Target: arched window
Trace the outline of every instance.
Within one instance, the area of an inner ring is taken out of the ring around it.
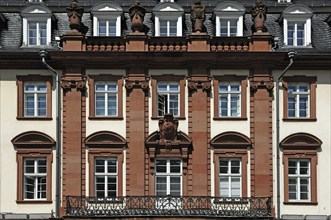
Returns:
[[[230,132],[225,132],[218,135],[213,138],[210,143],[214,150],[215,172],[215,196],[228,197],[247,197],[247,171],[248,155],[248,151],[252,144],[249,138],[242,134],[237,132],[229,131]]]
[[[159,4],[153,9],[153,13],[155,17],[155,36],[182,36],[183,34],[183,19],[184,11],[182,7],[176,3],[175,3],[168,1],[164,1],[164,2]]]
[[[34,4],[25,8],[21,13],[23,20],[23,46],[35,47],[33,46],[41,47],[50,46],[51,42],[51,28],[52,12],[46,7],[42,5],[38,4]]]
[[[55,145],[55,141],[50,136],[38,131],[28,131],[30,132],[25,132],[18,135],[11,140],[17,152],[17,167],[18,171],[17,190],[17,203],[27,203],[31,202],[50,203],[52,202],[52,162],[53,158],[52,154],[52,150]]]
[[[297,203],[304,203],[317,204],[317,152],[319,151],[322,144],[322,141],[313,135],[306,133],[296,133],[286,137],[280,142],[280,146],[282,150],[283,154],[284,174],[284,204]]]
[[[88,136],[85,140],[85,144],[88,150],[89,170],[89,195],[96,197],[99,199],[103,199],[111,197],[123,196],[123,150],[126,148],[127,144],[126,140],[118,134],[110,131],[99,131]]]
[[[97,4],[91,9],[91,13],[93,17],[93,36],[121,36],[121,25],[122,21],[121,16],[122,18],[123,11],[121,7],[114,3],[108,2],[103,2],[98,4]]]
[[[225,1],[217,6],[214,10],[214,13],[216,21],[216,36],[226,37],[239,36],[243,36],[243,21],[245,12],[245,8],[241,5],[235,2],[229,1]]]

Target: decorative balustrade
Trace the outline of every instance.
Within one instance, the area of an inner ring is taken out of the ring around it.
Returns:
[[[246,37],[214,37],[216,38],[212,38],[210,42],[210,50],[213,52],[248,52],[249,48],[250,39]]]
[[[178,216],[223,217],[268,218],[272,218],[271,213],[271,200],[269,197],[243,198],[234,198],[187,196],[180,197],[170,196],[161,197],[153,196],[135,196],[113,197],[100,198],[94,197],[90,197],[68,196],[66,199],[66,216],[84,216],[88,217],[103,216]]]
[[[154,52],[152,51],[159,52],[159,51],[166,52],[171,52],[175,51],[179,52],[183,52],[187,51],[187,41],[186,37],[153,37],[149,38],[147,43],[148,45],[148,51]]]
[[[116,52],[125,51],[126,44],[126,40],[124,38],[120,37],[88,37],[86,40],[86,50],[89,51],[99,51]]]

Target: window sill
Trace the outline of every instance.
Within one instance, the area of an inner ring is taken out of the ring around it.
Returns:
[[[306,201],[308,202],[302,201],[304,202],[296,201],[298,202],[294,201],[286,201],[288,202],[283,202],[284,205],[314,205],[314,206],[318,205],[318,202],[312,202]]]
[[[213,120],[218,121],[242,121],[247,120],[247,117],[214,117]]]
[[[99,117],[95,116],[91,116],[87,118],[90,120],[122,120],[125,118],[118,116],[112,116],[114,117],[110,116],[103,116]]]
[[[52,200],[16,200],[16,203],[19,204],[49,204],[53,203]]]
[[[283,118],[283,121],[288,122],[294,121],[295,122],[313,122],[318,120],[315,118],[301,118],[297,117],[299,118]]]
[[[17,120],[42,120],[42,121],[46,120],[50,121],[48,120],[53,120],[52,117],[16,117]]]
[[[150,118],[153,120],[158,120],[164,117],[162,116],[155,116],[157,117],[154,116]],[[183,116],[184,117],[176,117],[174,116],[175,119],[180,120],[184,120],[187,118]]]

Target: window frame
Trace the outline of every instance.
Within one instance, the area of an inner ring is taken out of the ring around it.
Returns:
[[[309,8],[303,5],[291,5],[284,10],[282,14],[283,22],[283,28],[284,42],[283,42],[285,47],[306,47],[311,46],[312,40],[311,22],[311,18],[313,14],[313,11]],[[293,45],[288,45],[288,31],[289,23],[303,23],[304,25],[304,29],[303,33],[304,37],[303,41],[303,45],[297,45],[297,40],[293,39]]]
[[[123,118],[123,81],[122,76],[108,75],[89,75],[89,79],[88,79],[90,91],[89,96],[89,119],[92,120],[111,120],[109,119],[118,120],[122,120]],[[101,116],[97,116],[96,114],[95,107],[96,109],[95,101],[96,103],[95,94],[96,96],[95,89],[95,85],[99,82],[107,82],[111,83],[112,82],[116,83],[117,87],[117,115],[115,116],[107,116],[109,115]]]
[[[163,117],[164,116],[158,116],[158,92],[157,87],[158,83],[167,83],[178,82],[179,88],[179,116],[175,116],[177,120],[178,119],[185,119],[185,85],[186,83],[185,76],[164,75],[160,76],[152,76],[151,84],[152,90],[152,119],[159,119]]]
[[[220,198],[220,184],[219,180],[220,176],[220,159],[241,159],[241,197],[245,198],[248,194],[247,189],[248,191],[247,183],[248,185],[248,156],[249,150],[252,145],[251,140],[246,136],[240,133],[236,132],[225,132],[217,135],[210,141],[210,144],[214,153],[214,159],[213,157],[214,165],[214,170],[215,196]]]
[[[318,153],[321,149],[322,141],[316,137],[308,133],[294,133],[284,138],[279,144],[282,151],[283,167],[283,177],[284,199],[283,203],[286,205],[318,205],[317,196],[317,171],[318,157]],[[289,160],[310,160],[310,201],[304,200],[305,201],[295,200],[289,200],[289,188],[288,175]]]
[[[238,197],[238,198],[242,197],[242,163],[241,158],[232,158],[234,157],[229,158],[225,158],[219,157],[219,167],[221,166],[221,161],[227,161],[228,165],[227,163],[228,170],[227,173],[221,173],[221,169],[219,168],[218,181],[219,179],[219,193],[220,197],[235,197],[231,195],[233,190],[231,183],[232,183],[232,177],[239,177],[240,183],[240,194]],[[229,187],[228,191],[228,195],[230,196],[221,195],[221,178],[225,178],[224,177],[228,178]],[[239,161],[239,173],[232,173],[232,162],[235,161]]]
[[[91,10],[91,13],[93,17],[93,36],[100,36],[99,33],[99,24],[100,20],[105,20],[109,22],[110,21],[115,21],[115,27],[116,31],[115,32],[115,36],[106,35],[105,37],[114,37],[121,36],[122,34],[122,26],[121,28],[123,11],[120,6],[114,3],[110,2],[102,2],[93,6]]]
[[[23,19],[23,40],[22,47],[50,47],[51,45],[52,29],[52,12],[46,7],[41,4],[34,4],[30,6],[29,6],[22,11],[21,15]],[[35,22],[40,23],[42,22],[46,24],[46,44],[41,46],[40,41],[40,37],[38,31],[37,34],[37,40],[35,45],[30,45],[29,40],[29,23],[31,22]]]
[[[52,76],[30,75],[26,75],[28,76],[17,76],[17,96],[18,94],[17,101],[17,119],[20,120],[52,120]],[[45,82],[46,84],[46,116],[25,116],[25,88],[24,84],[27,83],[37,83],[40,82]]]
[[[227,75],[229,76],[214,76],[213,84],[214,88],[214,120],[247,120],[247,76],[233,76]],[[219,107],[219,100],[220,96],[219,91],[219,85],[223,82],[229,83],[234,82],[238,82],[240,86],[240,92],[241,90],[240,99],[240,116],[235,117],[233,116],[220,116]]]
[[[160,177],[166,177],[166,193],[167,195],[174,196],[170,194],[171,183],[170,178],[173,177],[180,177],[180,195],[178,196],[182,196],[183,194],[183,167],[182,160],[179,158],[156,158],[155,160],[155,164],[154,187],[155,191],[154,192],[155,196],[159,196],[157,194],[157,178]],[[180,161],[180,172],[178,173],[171,173],[171,168],[170,170],[171,165],[170,161],[175,161],[173,160]],[[165,160],[166,162],[166,171],[165,173],[157,172],[157,161],[162,161],[160,160]]]
[[[244,24],[244,20],[245,8],[241,5],[234,2],[224,2],[215,7],[214,11],[215,25],[215,36],[218,37],[239,37],[243,36]],[[228,36],[222,36],[221,33],[221,21],[224,20],[233,20],[235,19],[237,20],[236,25],[236,35],[234,36],[226,35]]]
[[[291,76],[289,77],[284,77],[282,83],[284,88],[283,93],[283,121],[315,121],[317,120],[316,115],[316,95],[317,79],[316,77],[298,76]],[[288,114],[288,100],[289,96],[288,89],[288,84],[301,84],[309,84],[308,88],[310,92],[309,95],[309,103],[308,101],[309,107],[309,115],[306,117],[289,117]]]
[[[95,157],[94,160],[94,190],[95,190],[94,194],[97,198],[97,191],[96,187],[97,183],[97,178],[100,177],[104,177],[105,180],[104,185],[105,186],[104,193],[105,194],[104,198],[107,197],[117,197],[118,195],[118,162],[117,157]],[[116,162],[116,171],[115,173],[107,172],[109,171],[102,173],[98,173],[96,167],[97,166],[96,163],[97,160],[103,160],[104,164],[104,169],[106,170],[109,164],[108,165],[108,161],[113,160],[117,161]],[[115,177],[116,179],[116,195],[114,196],[109,196],[108,193],[108,186],[109,182],[108,181],[108,177]],[[107,167],[106,165],[107,162]]]

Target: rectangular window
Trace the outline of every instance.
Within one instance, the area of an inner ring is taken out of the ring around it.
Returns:
[[[220,188],[219,195],[222,197],[241,197],[241,193],[242,191],[241,187],[242,183],[241,168],[241,160],[239,159],[225,159],[221,158],[219,162],[219,184]]]
[[[179,116],[179,106],[180,98],[179,100],[180,88],[179,83],[158,83],[157,86],[157,94],[158,98],[157,107],[158,105],[157,112],[157,116],[162,116],[167,113],[172,113],[174,117]]]
[[[289,201],[310,201],[310,186],[311,182],[310,171],[310,161],[308,160],[303,159],[297,160],[293,159],[289,159],[288,162],[288,197]]]
[[[309,106],[310,100],[310,94],[309,83],[289,83],[288,86],[287,90],[288,94],[288,117],[306,118],[310,116]]]
[[[117,116],[118,114],[117,110],[118,108],[118,94],[117,83],[115,82],[96,82],[95,85],[95,115],[98,116]]]
[[[116,20],[107,20],[99,19],[98,26],[98,30],[99,36],[116,36]]]
[[[25,82],[24,85],[24,116],[29,117],[39,116],[44,117],[47,115],[47,87],[46,82]]]
[[[157,159],[155,163],[155,168],[156,172],[155,177],[155,195],[158,196],[165,196],[169,195],[174,196],[181,196],[182,194],[182,165],[181,160],[177,159]]]
[[[42,46],[47,45],[47,26],[46,22],[36,21],[29,21],[28,24],[28,45],[37,46],[44,45]]]
[[[177,36],[177,21],[171,20],[160,20],[160,36]]]
[[[95,196],[99,198],[110,197],[116,197],[117,195],[118,176],[117,165],[117,159],[113,158],[96,158],[95,161],[95,168],[94,166],[95,174]]]
[[[45,158],[25,158],[24,161],[24,200],[46,200],[47,184],[47,159]]]
[[[240,107],[241,99],[241,87],[239,82],[226,82],[224,83],[220,83],[218,88],[219,96],[219,117],[228,117],[226,116],[235,117],[240,117],[241,113],[241,105]]]
[[[221,19],[220,24],[220,36],[224,37],[237,36],[237,25],[238,19]]]
[[[290,22],[288,23],[287,32],[288,32],[287,35],[288,36],[287,41],[287,45],[290,46],[304,46],[305,38],[304,33],[305,27],[304,29],[305,23],[303,22]]]

